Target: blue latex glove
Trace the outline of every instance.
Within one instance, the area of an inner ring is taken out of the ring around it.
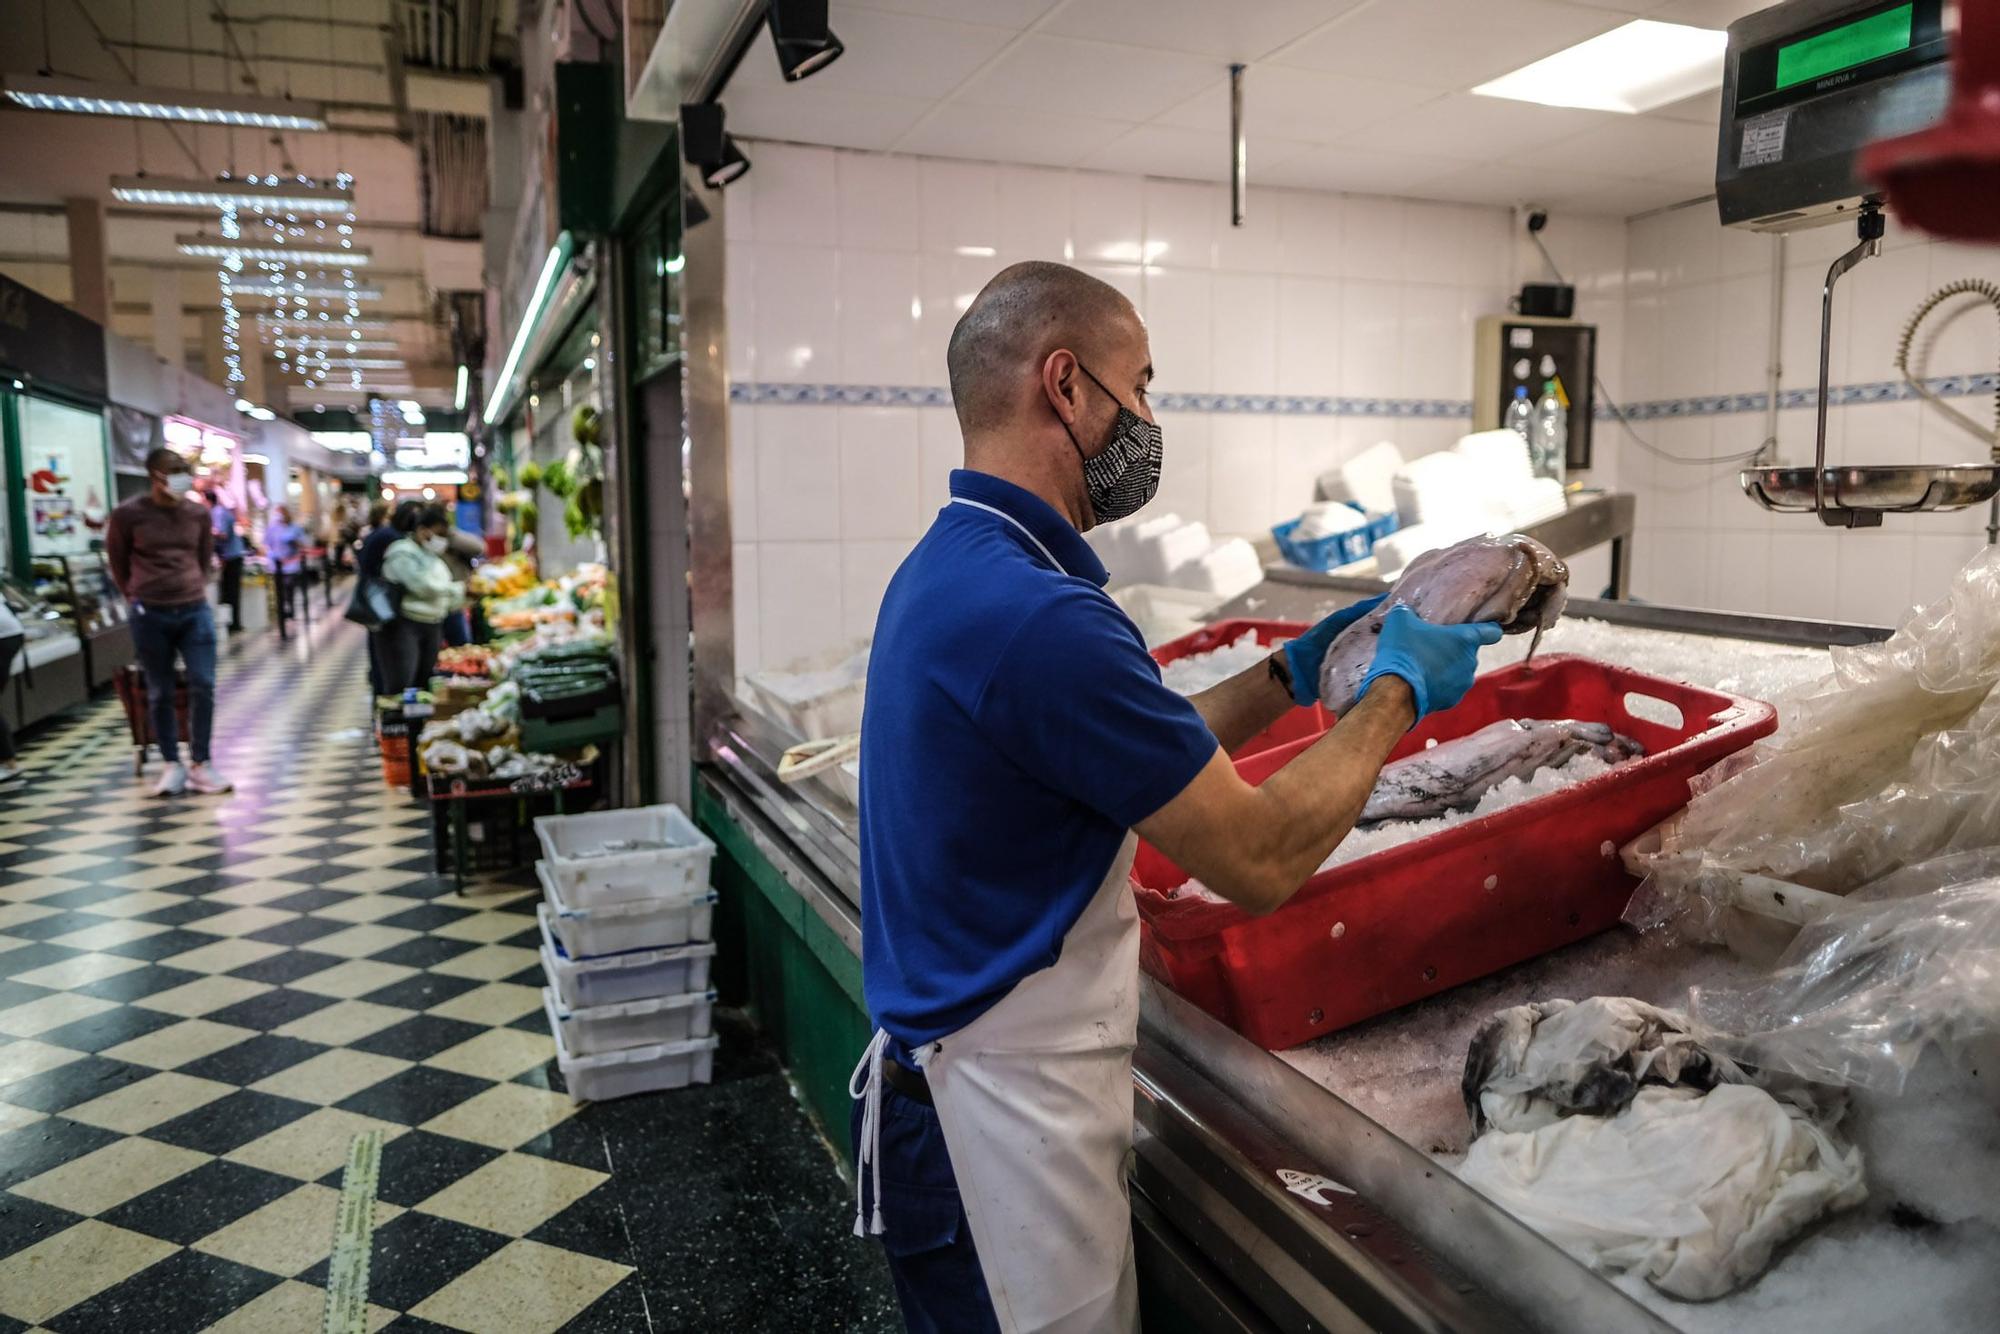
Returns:
[[[1293,697],[1299,706],[1310,706],[1318,701],[1320,670],[1325,656],[1335,638],[1344,630],[1367,615],[1384,600],[1386,594],[1361,601],[1325,617],[1305,633],[1284,645],[1283,650],[1290,673]]]
[[[1479,647],[1499,642],[1502,632],[1498,624],[1489,622],[1438,626],[1428,622],[1406,606],[1396,606],[1384,618],[1376,652],[1359,693],[1363,697],[1376,679],[1390,674],[1407,681],[1413,693],[1417,718],[1456,706],[1473,684]]]

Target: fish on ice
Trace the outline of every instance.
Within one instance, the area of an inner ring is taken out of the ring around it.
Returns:
[[[1643,746],[1602,723],[1564,719],[1560,720],[1503,720],[1384,766],[1359,819],[1362,823],[1433,818],[1451,810],[1472,808],[1491,789],[1509,778],[1526,778],[1543,769],[1560,767],[1578,756],[1589,754],[1613,764],[1644,754]]]

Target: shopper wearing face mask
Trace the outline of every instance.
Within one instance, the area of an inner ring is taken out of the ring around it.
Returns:
[[[1139,933],[1127,879],[1137,832],[1216,892],[1257,914],[1281,906],[1352,828],[1389,752],[1425,712],[1452,707],[1472,684],[1478,646],[1499,639],[1497,626],[1431,626],[1403,608],[1391,613],[1361,699],[1336,727],[1258,788],[1241,780],[1226,753],[1316,696],[1320,662],[1335,635],[1376,604],[1371,600],[1334,614],[1257,666],[1191,699],[1168,691],[1136,628],[1104,591],[1107,574],[1081,532],[1136,512],[1158,491],[1164,442],[1147,395],[1153,374],[1146,331],[1130,302],[1109,285],[1065,265],[1026,262],[1003,270],[975,299],[953,332],[946,360],[966,465],[951,475],[949,501],[891,581],[876,622],[860,750],[863,989],[877,1030],[853,1077],[858,1231],[882,1236],[910,1330],[1131,1331],[1137,1323],[1125,1162],[1132,1143]]]
[[[186,459],[164,446],[146,455],[150,491],[119,504],[110,515],[105,534],[105,551],[112,577],[130,605],[134,648],[145,674],[152,732],[167,764],[155,794],[170,798],[191,790],[198,793],[227,793],[232,785],[214,770],[210,754],[217,637],[205,579],[214,547],[210,512],[190,496],[194,480]],[[175,707],[176,657],[187,670],[191,765],[181,764]]]
[[[382,578],[399,588],[398,615],[384,630],[379,644],[384,694],[399,694],[409,688],[427,689],[440,645],[441,622],[464,604],[465,585],[454,578],[442,555],[448,548],[449,518],[442,506],[432,504],[418,511],[411,533],[388,546],[382,558]]]

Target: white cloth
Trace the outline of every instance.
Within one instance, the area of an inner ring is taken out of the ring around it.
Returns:
[[[1138,1329],[1126,1164],[1133,1137],[1132,1055],[1137,1036],[1139,932],[1128,876],[1137,841],[1129,834],[1095,896],[1064,939],[1056,963],[1020,981],[1004,998],[962,1030],[916,1051],[931,1090],[993,1305],[1002,1331],[1048,1331],[1052,1334],[1117,1334]]]
[[[1459,1174],[1467,1182],[1586,1263],[1609,1272],[1636,1271],[1655,1286],[1676,1297],[1700,1301],[1724,1295],[1764,1271],[1774,1249],[1823,1214],[1858,1204],[1866,1195],[1859,1150],[1841,1146],[1804,1111],[1753,1086],[1724,1084],[1708,1092],[1666,1087],[1646,1087],[1615,1117],[1570,1116],[1529,1132],[1492,1131],[1475,1140]]]

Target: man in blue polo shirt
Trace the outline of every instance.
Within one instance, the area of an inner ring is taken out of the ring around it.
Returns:
[[[1137,831],[1216,892],[1260,914],[1282,905],[1351,829],[1390,750],[1420,716],[1455,704],[1472,683],[1478,646],[1498,639],[1497,626],[1431,626],[1404,607],[1390,613],[1359,703],[1322,739],[1257,788],[1239,778],[1226,753],[1315,695],[1326,646],[1374,601],[1335,614],[1252,669],[1189,700],[1167,690],[1135,627],[1103,590],[1107,575],[1080,532],[1136,512],[1157,490],[1163,443],[1146,397],[1152,374],[1146,331],[1130,303],[1110,286],[1064,265],[1028,262],[1005,269],[980,293],[952,333],[947,366],[966,453],[946,506],[890,583],[877,621],[864,716],[860,799],[864,987],[877,1031],[854,1076],[858,1230],[882,1236],[910,1330],[1135,1330],[1136,1304],[1124,1162],[1132,1140],[1131,1055],[1136,1041],[1138,930],[1127,878]]]

